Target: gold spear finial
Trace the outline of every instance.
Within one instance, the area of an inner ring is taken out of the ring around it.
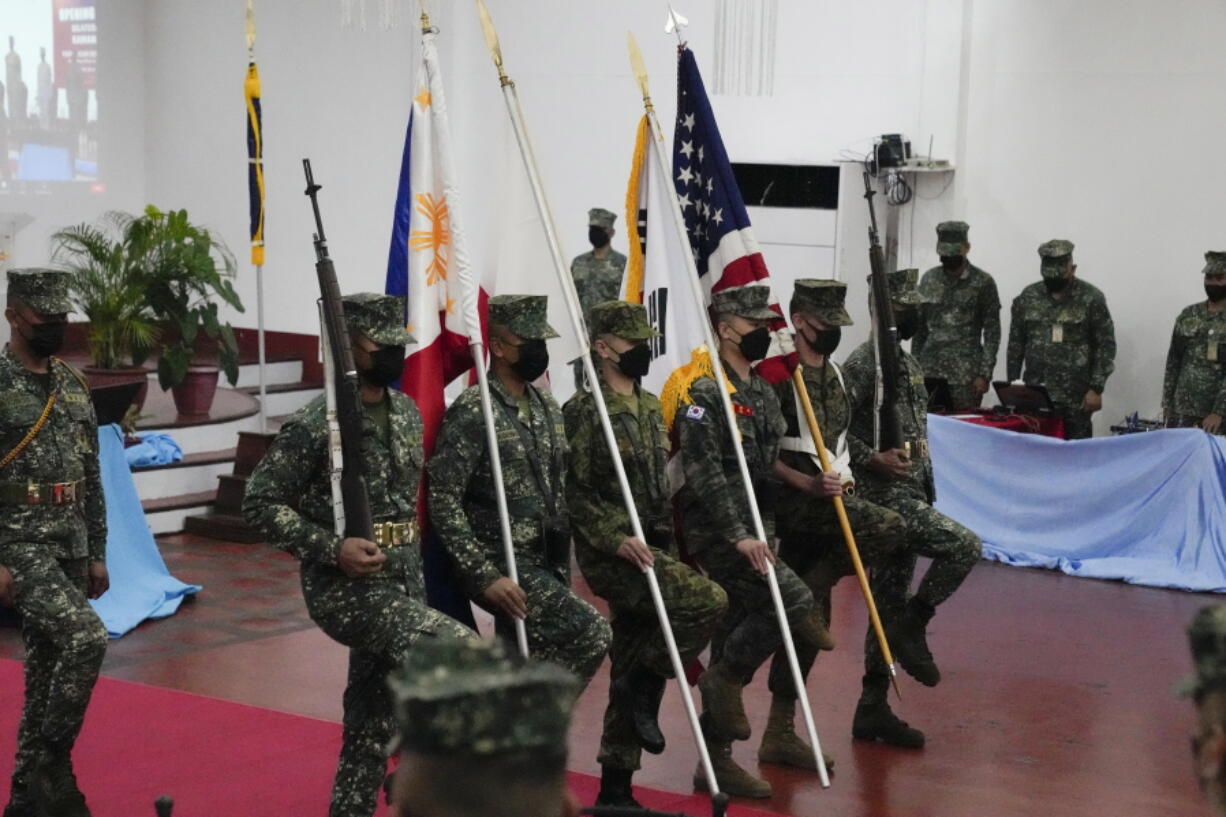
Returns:
[[[632,32],[627,31],[627,39],[630,62],[637,82],[641,91],[645,106],[648,111],[655,110],[650,96],[648,76],[641,52]]]
[[[255,21],[254,16],[253,0],[247,0],[245,25],[246,31],[246,41],[249,58],[249,62],[254,62],[254,48],[256,37]]]
[[[491,17],[483,0],[476,0],[480,18],[487,46],[498,72],[501,84],[505,86],[512,84],[504,70],[501,50],[497,33]]]
[[[427,4],[427,0],[420,0],[420,7],[421,13],[420,17],[421,25],[421,30],[423,34],[429,33],[432,27],[430,21]]]

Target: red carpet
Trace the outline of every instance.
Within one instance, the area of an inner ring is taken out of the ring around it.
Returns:
[[[74,756],[78,777],[96,817],[153,817],[153,801],[164,793],[175,799],[174,817],[277,817],[290,814],[324,815],[340,741],[340,724],[141,684],[102,678],[99,682]],[[20,662],[0,660],[0,773],[6,797],[21,706],[22,670]],[[710,813],[708,802],[702,797],[641,789],[637,793],[645,806],[704,817]],[[593,802],[599,781],[575,772],[570,782],[583,804]],[[771,813],[733,806],[728,813],[742,817],[768,817]],[[385,806],[377,814],[387,815]]]

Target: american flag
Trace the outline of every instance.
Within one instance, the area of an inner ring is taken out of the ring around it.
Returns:
[[[769,273],[755,236],[729,160],[693,52],[683,45],[679,50],[677,116],[673,142],[673,178],[699,275],[709,304],[711,293],[756,283],[769,283]],[[773,383],[786,379],[795,364],[793,347],[781,309],[773,297],[771,307],[781,316],[771,325],[772,345],[767,357],[757,368],[758,373]]]

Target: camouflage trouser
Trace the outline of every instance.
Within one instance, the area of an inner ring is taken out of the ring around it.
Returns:
[[[973,381],[958,381],[950,380],[949,385],[951,406],[950,410],[954,412],[972,411],[978,409],[982,406],[983,396],[974,389]]]
[[[880,576],[903,571],[915,563],[907,542],[905,521],[898,513],[858,497],[848,496],[843,501],[865,571],[871,571],[871,590],[880,616],[884,622],[899,613],[905,600],[905,594],[900,594],[896,585],[881,586]],[[807,532],[780,531],[780,556],[801,578],[813,593],[826,621],[831,622],[830,589],[844,576],[854,575],[854,569],[832,502],[824,501],[822,506],[829,511],[815,529]],[[796,691],[785,652],[779,649],[772,660],[768,687],[776,697],[796,699]],[[796,647],[802,675],[806,680],[819,652],[815,645],[798,641]],[[874,636],[870,624],[869,635]]]
[[[26,652],[25,673],[25,701],[18,733],[18,748],[12,781],[14,789],[24,788],[29,782],[30,775],[43,752],[69,753],[76,742],[106,650],[108,633],[86,598],[89,562],[85,559],[58,561],[37,544],[6,545],[0,559],[13,575],[17,608],[23,617],[22,634]]]
[[[387,579],[344,579],[338,576],[336,581],[313,587],[306,600],[314,620],[328,636],[350,648],[347,686],[344,693],[343,742],[332,791],[329,817],[369,817],[374,814],[380,789],[386,775],[388,745],[395,732],[395,711],[386,675],[401,663],[419,637],[475,637],[476,633],[410,596],[401,584]]]
[[[645,577],[640,570],[624,560],[614,556],[599,558],[599,562],[586,569],[584,574],[594,592],[609,601],[612,615],[611,681],[616,681],[637,668],[644,667],[657,675],[669,678],[675,675]],[[682,664],[690,662],[706,647],[715,628],[727,609],[727,596],[721,587],[669,555],[654,549],[656,575]],[[598,761],[601,765],[635,771],[640,767],[641,748],[636,736],[631,715],[611,697],[606,709]]]
[[[586,686],[607,654],[612,638],[610,625],[595,608],[577,596],[549,569],[531,565],[520,565],[518,569],[520,586],[527,595],[528,616],[526,622],[529,652],[533,658],[557,663],[574,673]],[[499,635],[515,643],[515,632],[513,620],[499,615],[496,619],[496,628]]]
[[[727,614],[721,623],[712,643],[712,664],[719,663],[729,675],[748,683],[756,671],[782,644],[782,634],[766,576],[755,571],[745,556],[730,546],[711,546],[696,555],[696,559],[709,576],[726,591],[729,605]],[[789,626],[796,644],[812,640],[813,593],[784,561],[776,561],[775,571]]]
[[[972,531],[937,511],[927,502],[920,498],[893,493],[888,498],[878,497],[878,501],[901,516],[905,522],[909,553],[906,559],[894,561],[880,569],[874,577],[874,588],[886,600],[904,599],[911,584],[918,555],[931,558],[932,562],[914,595],[917,600],[934,608],[948,599],[963,582],[981,556],[982,546],[980,539]],[[875,674],[886,673],[886,666],[875,637],[871,629],[866,638],[866,673]]]
[[[1063,418],[1064,430],[1064,438],[1069,440],[1086,439],[1093,437],[1092,414],[1076,408],[1057,406],[1057,412]]]

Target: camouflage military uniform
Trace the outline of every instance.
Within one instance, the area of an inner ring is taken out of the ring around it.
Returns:
[[[673,670],[645,577],[637,567],[616,555],[622,539],[632,534],[619,483],[598,417],[594,396],[589,392],[579,392],[566,403],[564,414],[570,449],[567,496],[574,531],[576,558],[591,589],[610,603],[613,635],[611,681],[631,677],[636,668],[645,668],[661,679],[673,677]],[[670,446],[657,397],[637,387],[634,396],[624,397],[605,385],[602,391],[641,525],[655,560],[654,569],[682,663],[689,663],[705,648],[728,603],[723,589],[679,561],[672,530],[672,515],[666,466]],[[639,768],[641,752],[631,715],[612,694],[606,712],[598,761],[602,765],[631,771]],[[593,312],[592,334],[615,334],[635,341],[635,330],[615,331],[605,324],[616,318],[618,308],[632,306],[615,302],[601,305]],[[651,332],[644,315],[640,321],[646,332]]]
[[[588,682],[607,653],[611,637],[609,625],[592,606],[575,595],[569,588],[570,552],[550,552],[545,533],[546,525],[565,525],[565,463],[567,445],[561,410],[552,396],[526,383],[523,400],[517,400],[497,378],[491,376],[489,386],[520,586],[528,596],[527,631],[531,654],[560,664]],[[505,558],[478,386],[468,388],[447,410],[439,435],[436,452],[429,465],[429,504],[431,520],[471,597],[479,599],[483,591],[505,574]],[[496,617],[500,634],[511,637],[513,622],[503,616]],[[543,335],[511,326],[523,338]],[[540,298],[538,319],[544,327],[544,300]],[[499,305],[491,298],[491,323]]]
[[[864,498],[898,513],[906,523],[906,537],[912,551],[904,569],[881,570],[875,584],[886,603],[906,597],[918,555],[933,559],[913,598],[931,615],[931,610],[947,600],[964,580],[981,556],[981,542],[973,532],[934,509],[935,487],[927,437],[927,393],[922,369],[914,357],[899,348],[902,371],[898,373],[897,410],[904,442],[910,446],[912,461],[909,478],[894,480],[879,475],[868,466],[876,447],[874,430],[876,367],[872,341],[860,345],[848,358],[843,369],[851,408],[849,442],[852,466],[857,476],[857,490]],[[870,633],[866,643],[866,668],[870,675],[881,675],[883,663],[878,645]],[[896,272],[891,278],[892,297],[904,304],[913,285]]]
[[[1164,380],[1162,404],[1170,425],[1185,427],[1199,427],[1207,415],[1215,413],[1226,418],[1226,309],[1212,310],[1207,300],[1186,307],[1176,320],[1168,352]],[[1226,253],[1206,253],[1205,275],[1226,273]],[[1222,423],[1217,433],[1226,435],[1226,423]]]
[[[977,407],[982,399],[971,386],[977,377],[991,382],[1001,338],[1000,312],[1001,306],[995,282],[988,273],[967,261],[956,278],[938,266],[926,271],[919,286],[923,301],[920,306],[919,325],[910,349],[928,377],[943,378],[948,382],[954,411]],[[960,254],[966,240],[966,225],[962,222],[945,222],[938,226],[938,255]]]
[[[414,651],[390,680],[400,722],[397,743],[401,753],[392,803],[395,814],[410,815],[432,813],[490,816],[529,811],[544,815],[569,813],[564,800],[568,735],[573,706],[582,685],[565,669],[544,661],[524,660],[504,641],[437,639]]]
[[[1113,322],[1103,295],[1097,287],[1075,277],[1066,289],[1064,298],[1058,301],[1049,294],[1041,281],[1026,287],[1013,303],[1007,354],[1007,374],[1010,381],[1023,377],[1027,385],[1042,385],[1047,389],[1056,408],[1065,418],[1066,439],[1078,439],[1092,436],[1091,414],[1079,409],[1085,394],[1091,390],[1101,395],[1114,366],[1116,347]],[[1058,277],[1071,261],[1072,243],[1065,241],[1052,241],[1042,246],[1044,278]]]
[[[571,262],[571,273],[582,310],[586,320],[595,304],[618,299],[621,295],[622,285],[627,257],[608,246],[602,257],[597,257],[595,249],[577,256]],[[589,212],[589,226],[599,228],[607,232],[611,230],[616,218],[615,214],[601,208],[592,208]],[[585,387],[581,360],[576,360],[573,365],[576,391]]]
[[[798,492],[782,484],[776,510],[781,558],[805,581],[821,608],[826,623],[830,621],[830,589],[842,577],[855,574],[833,502]],[[893,511],[855,495],[844,495],[842,499],[864,567],[874,569],[874,577],[906,570],[909,559],[903,519]],[[849,430],[851,404],[835,363],[827,357],[825,366],[817,368],[803,367],[802,375],[833,469],[839,441]],[[800,280],[796,285],[791,308],[813,314],[830,327],[852,324],[843,306],[846,284]],[[789,380],[775,386],[787,428],[779,458],[786,465],[805,474],[816,475],[821,470],[814,456],[788,443],[799,442],[805,417],[798,415],[793,383]],[[769,686],[774,696],[795,700],[796,692],[785,655],[779,650],[772,661]],[[898,612],[905,597],[887,597],[878,587],[873,594],[882,617]],[[803,676],[807,677],[817,655],[815,644],[796,645]],[[844,480],[845,484],[853,478],[849,468]]]
[[[243,506],[245,518],[273,544],[300,559],[303,594],[309,614],[325,633],[350,649],[348,680],[344,696],[343,744],[332,793],[331,817],[374,814],[377,794],[386,774],[387,745],[394,732],[394,711],[386,685],[387,673],[405,659],[422,637],[474,635],[469,629],[426,605],[416,515],[418,487],[423,465],[422,420],[411,398],[389,388],[386,399],[386,429],[377,420],[379,407],[365,406],[362,447],[370,508],[375,523],[412,523],[411,531],[398,544],[386,546],[386,560],[378,574],[352,579],[339,570],[338,559],[341,537],[334,533],[326,404],[322,395],[289,418],[248,481]],[[380,345],[404,345],[406,334],[402,328],[403,300],[392,296],[363,295],[344,298],[346,321]]]
[[[19,455],[0,470],[0,564],[12,572],[16,607],[22,616],[22,637],[25,647],[25,701],[18,733],[18,748],[12,780],[12,803],[24,802],[40,762],[57,763],[57,772],[66,773],[107,646],[106,629],[87,601],[89,563],[105,561],[107,526],[98,455],[97,423],[87,387],[67,364],[53,358],[46,376],[30,372],[6,349],[0,356],[0,458],[12,452],[39,420],[52,393],[57,396],[44,427]],[[38,270],[9,271],[9,294],[44,314],[68,313],[66,273]]]

